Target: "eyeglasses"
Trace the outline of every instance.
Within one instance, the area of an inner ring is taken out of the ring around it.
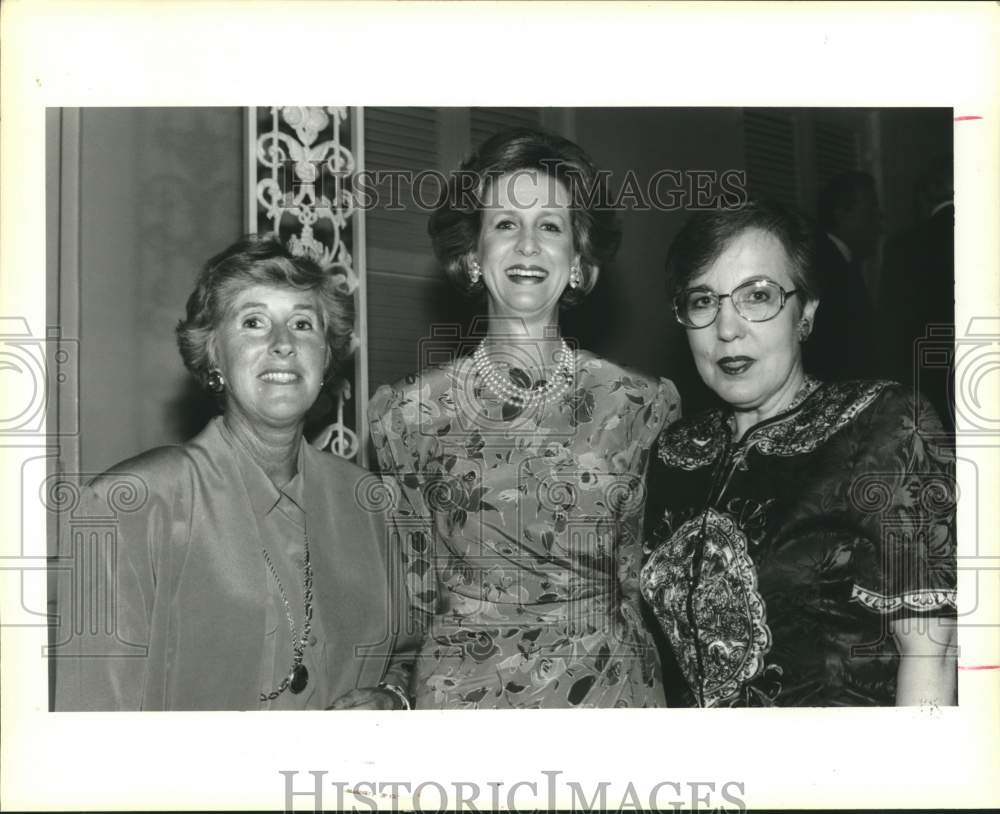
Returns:
[[[737,313],[744,319],[751,322],[762,322],[770,320],[777,316],[783,308],[788,297],[798,293],[799,289],[785,290],[778,284],[768,279],[747,280],[727,294],[719,294],[704,288],[685,289],[675,297],[673,305],[676,318],[684,326],[697,329],[707,327],[716,320],[723,298],[730,298]]]

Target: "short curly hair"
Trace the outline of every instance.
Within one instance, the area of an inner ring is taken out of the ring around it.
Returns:
[[[610,203],[607,174],[600,173],[590,158],[576,143],[539,129],[519,128],[499,132],[486,141],[450,178],[441,202],[430,218],[428,228],[435,254],[447,277],[462,291],[471,295],[482,294],[485,289],[481,281],[473,285],[469,277],[469,262],[477,246],[481,229],[483,207],[489,183],[509,173],[538,171],[561,182],[570,194],[570,211],[575,250],[580,256],[581,285],[566,289],[560,301],[567,306],[577,304],[596,284],[600,270],[615,256],[621,240],[621,230],[618,215]]]
[[[295,256],[276,236],[251,234],[242,238],[206,262],[187,301],[185,318],[179,321],[176,331],[179,350],[186,367],[204,387],[208,387],[208,373],[217,366],[214,344],[215,333],[239,292],[254,285],[274,285],[315,292],[318,296],[329,353],[328,375],[352,353],[353,300],[346,292],[343,276],[305,256]]]

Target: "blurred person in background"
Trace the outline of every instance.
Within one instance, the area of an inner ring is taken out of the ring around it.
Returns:
[[[862,263],[877,254],[883,222],[874,179],[866,173],[851,171],[832,177],[819,195],[818,219],[821,232],[818,237],[815,256],[815,271],[823,291],[822,318],[818,320],[805,353],[805,368],[810,374],[826,381],[841,381],[874,376],[877,370],[872,295],[867,286],[862,271]]]
[[[889,242],[885,248],[878,310],[880,328],[881,374],[917,389],[931,402],[949,432],[954,432],[954,356],[951,347],[954,335],[954,214],[952,155],[937,156],[917,181],[916,196],[917,221],[913,226]],[[921,340],[934,349],[922,352]],[[946,350],[946,361],[940,352]]]

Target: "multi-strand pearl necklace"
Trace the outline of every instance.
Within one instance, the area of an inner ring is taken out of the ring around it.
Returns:
[[[573,381],[575,372],[575,361],[573,352],[564,339],[560,339],[561,349],[557,356],[558,364],[551,378],[545,380],[544,385],[525,388],[511,381],[508,375],[499,372],[494,364],[488,359],[484,340],[479,345],[473,355],[473,368],[481,377],[489,389],[506,403],[524,407],[532,406],[539,402],[556,399],[560,397]]]

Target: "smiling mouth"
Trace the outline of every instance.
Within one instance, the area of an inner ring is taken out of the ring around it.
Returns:
[[[540,283],[546,279],[549,273],[547,270],[539,266],[526,266],[517,265],[506,268],[505,272],[508,278],[512,281],[518,283],[536,284]]]
[[[750,357],[744,356],[737,356],[735,357],[724,357],[718,360],[716,364],[726,375],[739,375],[746,372],[755,362],[756,360]]]
[[[266,382],[276,384],[293,384],[298,382],[301,378],[300,374],[290,371],[265,371],[258,376],[259,379]]]

